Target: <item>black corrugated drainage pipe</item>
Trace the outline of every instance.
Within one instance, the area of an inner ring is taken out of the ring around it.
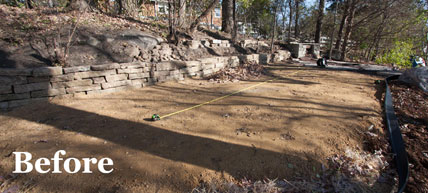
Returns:
[[[394,109],[392,97],[390,89],[388,85],[388,81],[398,79],[399,75],[394,75],[385,79],[386,86],[385,101],[385,106],[386,122],[390,137],[390,142],[396,163],[397,172],[399,177],[398,193],[402,193],[404,190],[408,181],[409,175],[409,165],[404,143],[397,118],[395,114]]]

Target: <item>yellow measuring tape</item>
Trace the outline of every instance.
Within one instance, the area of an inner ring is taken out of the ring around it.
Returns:
[[[234,92],[227,95],[222,96],[206,102],[190,107],[182,110],[171,113],[166,115],[160,116],[160,119],[162,119],[179,113],[197,108],[210,103],[226,98],[244,91],[261,85],[270,82],[277,80],[279,78],[276,78],[269,80],[253,85],[240,90]],[[296,74],[300,71],[298,71],[291,73],[287,74],[287,76],[294,75],[292,74]]]

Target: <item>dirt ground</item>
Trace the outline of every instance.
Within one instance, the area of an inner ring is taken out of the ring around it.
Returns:
[[[410,173],[409,181],[405,191],[408,192],[428,192],[428,130],[428,94],[423,92],[422,90],[415,86],[411,86],[395,80],[392,84],[391,88],[393,96],[395,111],[397,115],[406,145],[406,150],[408,154]]]
[[[13,189],[34,192],[189,192],[202,181],[223,180],[232,181],[244,178],[251,179],[277,179],[315,178],[327,163],[327,157],[344,152],[346,148],[364,149],[363,133],[372,125],[382,133],[382,111],[378,92],[374,81],[379,77],[347,71],[337,71],[306,67],[277,65],[266,67],[270,76],[264,76],[258,80],[219,84],[204,80],[186,79],[185,81],[164,83],[140,89],[131,90],[110,94],[103,94],[71,99],[55,99],[48,103],[38,103],[0,114],[0,177],[0,181],[9,180],[0,187],[1,191]],[[10,175],[14,167],[14,157],[11,153],[15,151],[26,151],[33,154],[33,164],[35,158],[44,157],[51,158],[60,148],[67,151],[66,157],[93,157],[97,158],[108,157],[114,160],[114,171],[110,174],[39,174],[34,171],[30,174]],[[154,122],[146,120],[154,113],[164,115],[199,104],[275,77],[275,81],[264,84],[225,99]],[[389,192],[388,188],[379,184],[372,188],[378,192]]]

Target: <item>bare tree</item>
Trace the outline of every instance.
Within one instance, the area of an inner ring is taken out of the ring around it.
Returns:
[[[295,27],[294,25],[295,29],[295,35],[294,33],[295,38],[298,38],[300,33],[299,25],[300,11],[300,2],[303,0],[295,0]]]
[[[337,50],[339,50],[341,43],[343,32],[344,26],[346,26],[346,23],[348,19],[349,13],[348,15],[349,9],[349,0],[346,0],[344,8],[340,25],[338,33],[338,36],[336,41],[335,48]],[[338,9],[337,7],[336,9]]]
[[[233,24],[233,9],[234,5],[233,4],[233,0],[222,0],[222,31],[226,32],[227,33],[231,33]]]
[[[347,20],[346,33],[345,31],[344,39],[341,50],[341,60],[345,60],[346,58],[348,40],[350,39],[352,31],[353,25],[354,15],[355,17],[356,6],[357,0],[350,0],[350,6],[349,10],[350,14]]]
[[[189,30],[187,31],[192,34],[196,31],[197,27],[202,20],[204,18],[210,13],[211,13],[214,8],[218,5],[219,1],[220,0],[213,0],[206,10],[198,17],[195,20],[190,26]]]
[[[289,10],[289,16],[288,31],[288,39],[290,42],[291,36],[291,27],[293,19],[293,0],[288,0]]]
[[[322,25],[324,14],[324,12],[325,0],[319,0],[319,4],[318,15],[316,27],[315,37],[315,41],[316,43],[320,43],[321,31]]]

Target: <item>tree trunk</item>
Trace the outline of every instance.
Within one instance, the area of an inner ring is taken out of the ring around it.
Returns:
[[[232,41],[235,45],[237,42],[238,28],[237,24],[236,11],[236,0],[233,0],[233,26]]]
[[[348,42],[349,38],[350,39],[352,31],[353,23],[355,12],[356,0],[350,0],[351,4],[349,12],[350,12],[350,15],[347,22],[346,32],[345,33],[344,40],[341,51],[341,60],[345,60],[347,55],[346,50]]]
[[[302,0],[295,0],[295,27],[294,25],[295,29],[295,33],[294,35],[296,39],[298,38],[300,33],[299,25],[300,9],[299,11],[300,7],[300,1]]]
[[[222,0],[222,31],[226,32],[227,33],[231,33],[232,29],[233,21],[233,0]]]
[[[178,25],[179,27],[183,27],[184,26],[186,21],[185,22],[186,14],[186,0],[179,0],[179,4],[178,19]]]
[[[349,1],[346,1],[342,18],[338,33],[338,37],[336,41],[335,48],[337,50],[339,50],[343,33],[344,26],[346,26],[346,23],[348,19],[349,13],[348,15],[349,11]]]
[[[288,0],[289,8],[290,9],[289,14],[288,32],[288,39],[290,42],[291,38],[291,26],[293,19],[293,4],[292,0]]]
[[[316,26],[315,39],[315,43],[320,43],[321,31],[323,18],[324,16],[324,12],[325,0],[319,0],[319,6],[317,22]]]
[[[274,44],[275,34],[277,22],[277,16],[278,2],[276,2],[276,4],[274,14],[274,23],[272,31],[271,44],[271,54],[273,54],[274,50]]]
[[[196,31],[197,27],[203,18],[204,18],[216,7],[219,2],[219,0],[213,0],[212,2],[204,12],[192,23],[189,29],[189,33],[193,34]]]

